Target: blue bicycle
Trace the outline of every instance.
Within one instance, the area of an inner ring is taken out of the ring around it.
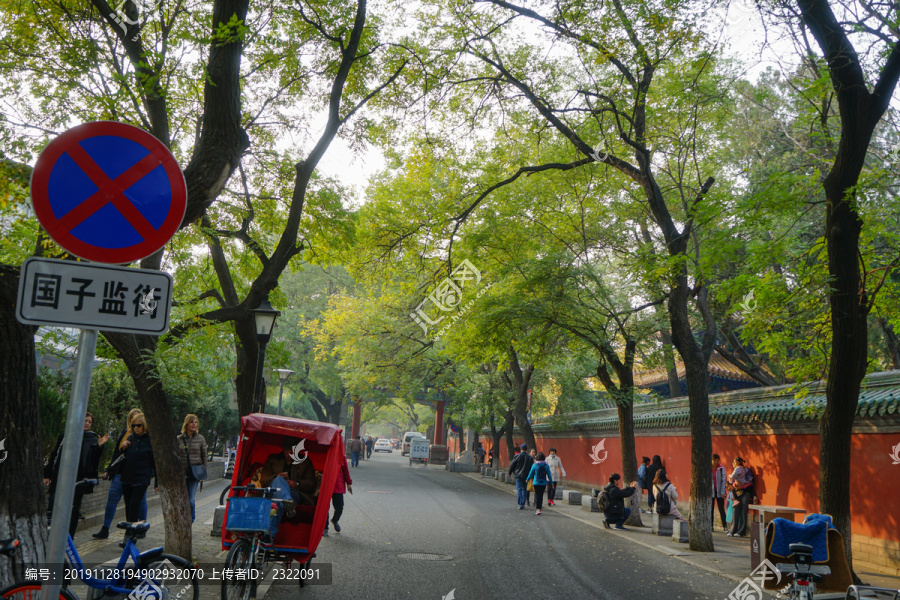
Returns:
[[[64,566],[62,576],[63,581],[58,600],[79,600],[69,588],[69,583],[79,580],[89,587],[87,600],[98,600],[104,596],[124,595],[143,600],[198,600],[200,574],[195,566],[184,558],[163,553],[163,547],[156,548],[139,553],[134,540],[145,538],[150,525],[146,522],[119,522],[116,527],[125,531],[125,545],[119,560],[115,566],[103,565],[89,569],[85,567],[70,535],[67,540],[66,555],[67,562]],[[40,581],[19,582],[0,591],[0,598],[7,600],[39,600],[42,585]],[[19,540],[0,540],[0,553],[12,557],[18,550]]]

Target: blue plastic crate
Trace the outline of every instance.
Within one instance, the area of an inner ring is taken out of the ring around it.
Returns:
[[[268,532],[270,522],[272,501],[268,498],[246,497],[237,497],[228,499],[228,508],[226,528],[228,531],[243,532]]]

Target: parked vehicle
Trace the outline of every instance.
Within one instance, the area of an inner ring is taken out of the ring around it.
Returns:
[[[393,450],[390,443],[388,439],[380,439],[376,441],[373,451],[376,452],[382,451],[392,453]]]

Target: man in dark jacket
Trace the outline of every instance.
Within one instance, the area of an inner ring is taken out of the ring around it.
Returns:
[[[76,483],[88,479],[98,479],[99,460],[103,451],[103,446],[109,439],[108,434],[101,437],[90,430],[93,422],[93,415],[88,411],[85,418],[82,442],[79,459],[77,464]],[[48,519],[52,517],[52,513],[60,466],[63,436],[60,435],[47,463],[44,468],[44,484],[49,486]],[[73,537],[80,517],[80,511],[83,495],[93,493],[93,484],[83,483],[74,487],[73,500],[73,506],[70,519],[69,532]]]
[[[517,502],[520,510],[524,510],[527,488],[526,478],[532,467],[534,460],[527,451],[527,444],[521,444],[521,452],[514,457],[510,464],[508,475],[515,476],[517,497]]]
[[[634,494],[637,489],[638,483],[635,481],[630,484],[630,487],[623,490],[618,487],[621,478],[619,474],[613,473],[609,478],[609,482],[603,491],[608,493],[610,501],[607,511],[604,514],[604,526],[609,529],[612,523],[616,529],[625,530],[623,524],[627,520],[631,513],[631,509],[624,507],[624,499]]]

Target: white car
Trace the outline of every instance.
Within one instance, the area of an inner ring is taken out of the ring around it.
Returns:
[[[392,453],[393,449],[392,448],[389,440],[385,439],[380,439],[376,441],[373,450],[375,452],[384,451]]]

